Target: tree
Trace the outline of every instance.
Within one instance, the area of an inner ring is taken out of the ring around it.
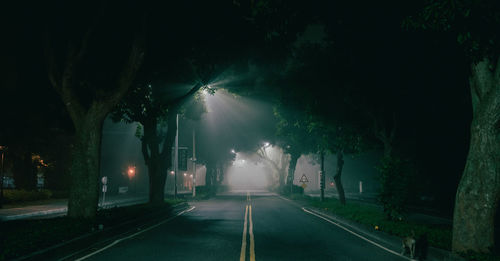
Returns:
[[[282,105],[276,105],[274,108],[274,115],[277,120],[276,129],[276,135],[278,140],[278,144],[283,148],[284,152],[290,156],[287,182],[290,186],[291,190],[293,186],[294,174],[297,162],[301,155],[313,152],[316,146],[316,142],[315,137],[308,132],[306,116],[304,112],[290,108],[286,108]]]
[[[272,146],[268,143],[267,143],[257,149],[257,153],[258,157],[266,163],[273,170],[275,175],[272,176],[271,180],[275,182],[277,179],[277,184],[280,190],[284,188],[285,182],[286,171],[289,166],[289,157],[281,148]]]
[[[142,23],[135,21],[130,16],[138,17],[132,10],[137,7],[123,4],[116,13],[110,13],[110,8],[104,5],[99,7],[91,6],[85,13],[85,18],[68,12],[55,14],[49,24],[51,31],[46,31],[45,38],[45,52],[49,79],[53,87],[57,92],[65,105],[73,124],[75,131],[75,135],[72,151],[72,160],[70,169],[71,177],[71,185],[68,206],[68,216],[74,218],[84,218],[93,219],[96,215],[99,192],[99,176],[100,150],[103,121],[107,115],[126,93],[131,85],[141,64],[144,52],[141,43],[142,38],[137,34],[130,38],[130,27],[134,30],[141,29]],[[58,20],[63,19],[67,21],[62,23]],[[74,6],[63,6],[68,9]],[[119,31],[115,28],[124,28]]]
[[[175,137],[177,128],[176,117],[180,110],[183,103],[186,99],[193,95],[201,88],[201,84],[195,83],[188,92],[181,96],[173,98],[166,96],[165,85],[155,82],[154,85],[146,83],[138,84],[135,87],[116,108],[113,114],[114,121],[123,120],[128,123],[139,122],[141,127],[138,133],[138,135],[141,140],[143,157],[148,168],[149,184],[149,204],[160,204],[164,202],[164,190],[168,168],[171,169],[172,147]],[[150,78],[144,81],[154,81]]]
[[[456,195],[453,222],[453,233],[452,248],[454,252],[465,252],[470,250],[481,252],[490,252],[495,245],[494,228],[500,198],[500,135],[500,35],[498,31],[500,24],[500,2],[491,0],[475,1],[464,0],[450,1],[429,1],[424,8],[417,16],[408,18],[403,24],[406,28],[419,28],[443,32],[457,38],[457,43],[463,47],[466,54],[470,61],[470,74],[469,83],[472,99],[472,115],[470,145],[466,163],[458,188]]]

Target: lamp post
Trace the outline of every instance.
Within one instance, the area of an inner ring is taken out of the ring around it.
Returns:
[[[176,114],[176,130],[175,143],[174,162],[174,198],[177,198],[177,182],[178,164],[178,136],[179,134],[178,130],[179,126],[179,116],[180,115]]]
[[[193,183],[192,196],[195,197],[196,195],[196,151],[195,134],[195,130],[193,127],[192,137],[193,135],[193,153],[192,157],[193,169]]]
[[[3,196],[4,178],[4,158],[5,150],[8,148],[4,146],[0,146],[1,159],[0,174],[0,208],[4,207],[3,206],[3,200],[4,196]]]

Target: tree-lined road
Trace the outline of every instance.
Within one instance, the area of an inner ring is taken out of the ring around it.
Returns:
[[[376,246],[317,217],[307,213],[298,207],[274,195],[263,193],[240,193],[219,196],[211,200],[192,203],[195,208],[178,217],[128,239],[122,241],[99,252],[89,253],[81,260],[249,260],[385,260],[406,260]]]

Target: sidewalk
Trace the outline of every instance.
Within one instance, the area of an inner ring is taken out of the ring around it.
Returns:
[[[9,205],[5,205],[0,211],[0,221],[16,220],[53,215],[65,215],[67,211],[67,199],[53,199],[55,200],[35,201],[30,205],[23,206]],[[128,195],[115,195],[107,196],[105,200],[104,208],[109,208],[119,206],[125,206],[144,203],[147,203],[147,195],[142,194],[134,195]],[[99,207],[101,207],[101,198],[99,201]]]

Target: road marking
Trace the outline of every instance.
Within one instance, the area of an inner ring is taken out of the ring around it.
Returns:
[[[395,255],[403,258],[407,260],[413,261],[414,259],[409,258],[383,246],[357,233],[352,231],[338,223],[335,222],[320,215],[308,210],[303,207],[302,206],[302,210],[307,213],[311,214],[324,220],[330,223],[335,225],[340,228],[358,237],[359,238],[364,240],[386,251]]]
[[[249,226],[250,244],[250,261],[255,261],[255,252],[254,237],[253,230],[252,213],[252,207],[250,204],[249,209],[249,219],[250,221]]]
[[[247,222],[247,218],[248,210],[249,206],[247,204],[246,207],[244,220],[244,224],[243,233],[241,250],[240,255],[240,261],[245,261],[246,255],[246,248]]]
[[[173,219],[188,212],[189,212],[196,208],[193,205],[192,207],[186,210],[182,211],[171,217],[154,225],[135,233],[126,237],[116,240],[112,243],[104,247],[85,256],[75,260],[75,261],[79,261],[84,260],[107,249],[121,242],[134,237],[148,231],[161,225],[172,220]]]

